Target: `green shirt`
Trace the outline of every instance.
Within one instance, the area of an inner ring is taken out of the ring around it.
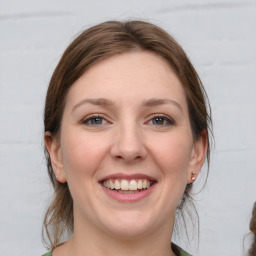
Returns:
[[[186,252],[180,248],[179,248],[181,256],[192,256]],[[41,256],[52,256],[52,252],[49,252],[43,255]]]
[[[43,255],[41,256],[52,256],[52,252],[49,252]]]
[[[193,256],[183,250],[181,248],[180,250],[181,256]],[[51,256],[51,255],[50,254],[50,256]]]

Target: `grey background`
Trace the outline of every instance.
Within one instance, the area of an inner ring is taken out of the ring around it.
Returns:
[[[140,18],[156,23],[172,34],[184,48],[200,74],[209,96],[212,108],[216,144],[213,152],[209,178],[205,189],[196,196],[201,225],[200,234],[200,243],[198,247],[195,242],[190,245],[182,241],[178,242],[195,255],[214,256],[218,255],[233,256],[243,255],[243,237],[248,231],[248,225],[253,203],[256,199],[256,131],[256,78],[256,0],[183,0],[179,1],[169,0],[128,0],[88,1],[46,0],[42,1],[24,0],[0,0],[0,173],[0,255],[10,256],[17,255],[40,255],[45,252],[41,242],[41,227],[43,215],[51,193],[43,155],[43,128],[42,123],[44,98],[51,74],[65,48],[75,35],[84,28],[105,20],[114,19]]]

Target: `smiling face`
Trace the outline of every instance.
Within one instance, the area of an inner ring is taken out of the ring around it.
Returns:
[[[52,165],[57,179],[61,182],[67,181],[74,203],[74,232],[85,227],[90,232],[101,232],[121,237],[133,237],[155,233],[162,230],[170,233],[173,223],[177,205],[183,194],[187,183],[192,182],[191,173],[195,171],[199,172],[205,156],[205,142],[201,139],[194,143],[191,129],[185,93],[179,80],[166,61],[154,53],[143,51],[136,51],[114,56],[95,64],[75,82],[68,93],[59,136],[55,138],[46,135],[46,145],[51,157]]]

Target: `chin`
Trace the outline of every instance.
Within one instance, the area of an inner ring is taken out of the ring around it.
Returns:
[[[105,224],[105,229],[106,231],[114,236],[116,236],[120,239],[124,239],[124,240],[137,238],[146,235],[147,233],[151,233],[154,229],[155,228],[156,220],[153,219],[152,216],[145,216],[145,213],[132,212],[124,212],[126,213],[121,213],[110,219]]]
[[[120,224],[119,226],[115,226],[109,227],[108,231],[112,236],[116,237],[121,240],[132,240],[137,239],[140,237],[144,236],[151,231],[151,228],[146,226],[136,226],[136,224],[130,225],[126,225]]]

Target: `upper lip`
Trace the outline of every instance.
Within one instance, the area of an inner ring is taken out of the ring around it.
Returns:
[[[113,179],[124,179],[128,180],[137,179],[147,179],[147,180],[156,182],[156,179],[148,175],[136,173],[137,174],[128,174],[120,173],[116,173],[114,174],[108,175],[100,179],[99,182],[102,182],[106,180]]]

